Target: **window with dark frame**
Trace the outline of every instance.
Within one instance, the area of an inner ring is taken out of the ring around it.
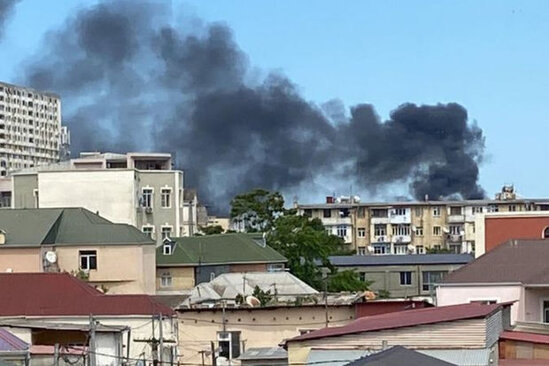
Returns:
[[[93,251],[80,251],[79,253],[80,265],[80,269],[85,270],[96,270],[97,268],[97,253],[94,249]]]

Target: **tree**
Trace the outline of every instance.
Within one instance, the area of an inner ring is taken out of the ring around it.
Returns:
[[[204,234],[202,235],[211,235],[220,234],[224,232],[223,228],[219,225],[214,225],[216,226],[212,226],[200,227],[200,231]]]
[[[262,190],[255,190],[251,192],[238,195],[232,201],[231,217],[240,219],[243,225],[244,230],[249,232],[262,231],[266,233],[267,244],[287,258],[290,272],[319,291],[324,290],[324,281],[329,281],[325,284],[330,292],[367,290],[368,283],[361,281],[357,273],[353,271],[344,271],[340,272],[329,262],[329,256],[335,255],[346,254],[345,245],[342,239],[327,232],[320,219],[297,215],[296,209],[285,209],[283,196],[279,193]]]
[[[272,192],[262,189],[255,189],[255,190],[235,196],[231,203],[231,210],[230,214],[231,218],[235,222],[242,226],[243,230],[247,232],[255,232],[267,230],[271,228],[276,217],[284,212],[284,200],[281,194],[277,192]]]

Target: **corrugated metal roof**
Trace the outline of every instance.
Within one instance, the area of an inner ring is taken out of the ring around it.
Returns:
[[[66,273],[0,273],[0,316],[59,316],[68,315],[83,316],[91,314],[98,315],[155,315],[159,314],[176,315],[172,309],[157,302],[151,296],[143,295],[107,295],[100,292],[86,283]]]
[[[346,266],[374,266],[397,265],[426,265],[449,264],[466,264],[474,260],[474,257],[468,254],[415,254],[411,255],[364,255],[342,256],[333,256],[328,258],[333,265],[341,267]]]
[[[277,359],[287,359],[288,356],[287,351],[282,348],[278,347],[265,347],[261,348],[249,348],[237,358],[240,360],[261,360],[270,359],[268,360]]]
[[[474,261],[449,274],[444,280],[442,284],[469,283],[522,283],[528,285],[549,285],[549,272],[546,259],[549,257],[549,240],[511,240],[500,245],[478,258]]]
[[[500,339],[526,342],[542,344],[549,344],[549,334],[545,334],[533,333],[517,331],[505,331],[500,335]]]
[[[491,365],[490,360],[492,353],[490,349],[447,349],[425,350],[422,349],[417,351],[426,355],[460,366],[486,366]]]
[[[377,315],[368,317],[360,318],[344,326],[325,328],[287,340],[286,342],[299,341],[366,332],[390,329],[452,321],[479,318],[485,318],[501,308],[502,304],[490,304],[471,303],[465,304],[427,308]]]
[[[227,234],[174,238],[172,239],[175,244],[172,253],[168,255],[164,254],[162,247],[157,248],[157,255],[156,253],[157,264],[161,266],[180,265],[200,265],[221,264],[244,263],[282,263],[287,262],[287,259],[275,250],[265,244],[261,234],[257,235],[253,235],[240,233],[231,233]]]
[[[343,366],[348,364],[364,356],[371,354],[373,352],[366,350],[352,350],[332,349],[328,350],[324,349],[312,349],[309,353],[307,360],[307,364],[313,365],[315,364],[319,364],[323,366]]]
[[[348,364],[348,366],[360,366],[364,365],[369,366],[400,366],[404,365],[409,366],[455,366],[456,364],[445,361],[438,358],[432,357],[424,353],[420,353],[400,346],[393,346],[395,347],[366,356]]]
[[[0,328],[0,351],[20,351],[27,350],[29,346],[28,344],[10,332],[5,329]]]

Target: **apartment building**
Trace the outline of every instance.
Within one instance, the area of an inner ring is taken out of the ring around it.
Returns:
[[[58,95],[51,93],[37,91],[33,89],[0,82],[0,176],[6,176],[17,170],[56,162],[68,155],[68,147],[70,143],[69,130],[61,125],[61,101]]]
[[[511,212],[544,211],[549,210],[549,199],[529,199],[517,198],[513,186],[505,186],[495,199],[473,200],[427,201],[375,203],[361,203],[358,197],[338,197],[328,196],[324,204],[297,204],[298,213],[321,220],[329,233],[341,237],[347,245],[359,255],[378,254],[421,254],[430,252],[447,251],[455,253],[471,253],[475,251],[475,220],[478,216],[493,212]]]
[[[13,208],[83,207],[104,217],[113,222],[130,224],[150,235],[159,245],[165,237],[191,236],[196,230],[196,196],[189,202],[184,201],[184,176],[183,171],[173,169],[171,155],[164,153],[129,153],[125,154],[105,153],[82,153],[80,157],[67,161],[17,172],[13,174],[11,203]]]

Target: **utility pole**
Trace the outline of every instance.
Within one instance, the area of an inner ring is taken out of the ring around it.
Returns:
[[[204,366],[205,366],[205,353],[206,351],[204,350],[199,351],[197,352],[201,354],[201,365]]]
[[[215,344],[212,340],[211,345],[211,352],[212,362],[212,366],[217,366],[216,359],[215,348]]]
[[[89,319],[89,350],[88,348],[90,366],[96,366],[96,334],[95,329],[96,325],[94,317],[91,313]]]
[[[324,283],[324,287],[325,311],[325,326],[328,327],[329,325],[328,305],[327,286],[327,278],[326,278]]]
[[[57,342],[54,346],[54,366],[59,366],[59,345]]]
[[[160,313],[159,318],[159,361],[162,366],[163,364],[163,353],[164,349],[163,336],[163,318],[162,313]]]

